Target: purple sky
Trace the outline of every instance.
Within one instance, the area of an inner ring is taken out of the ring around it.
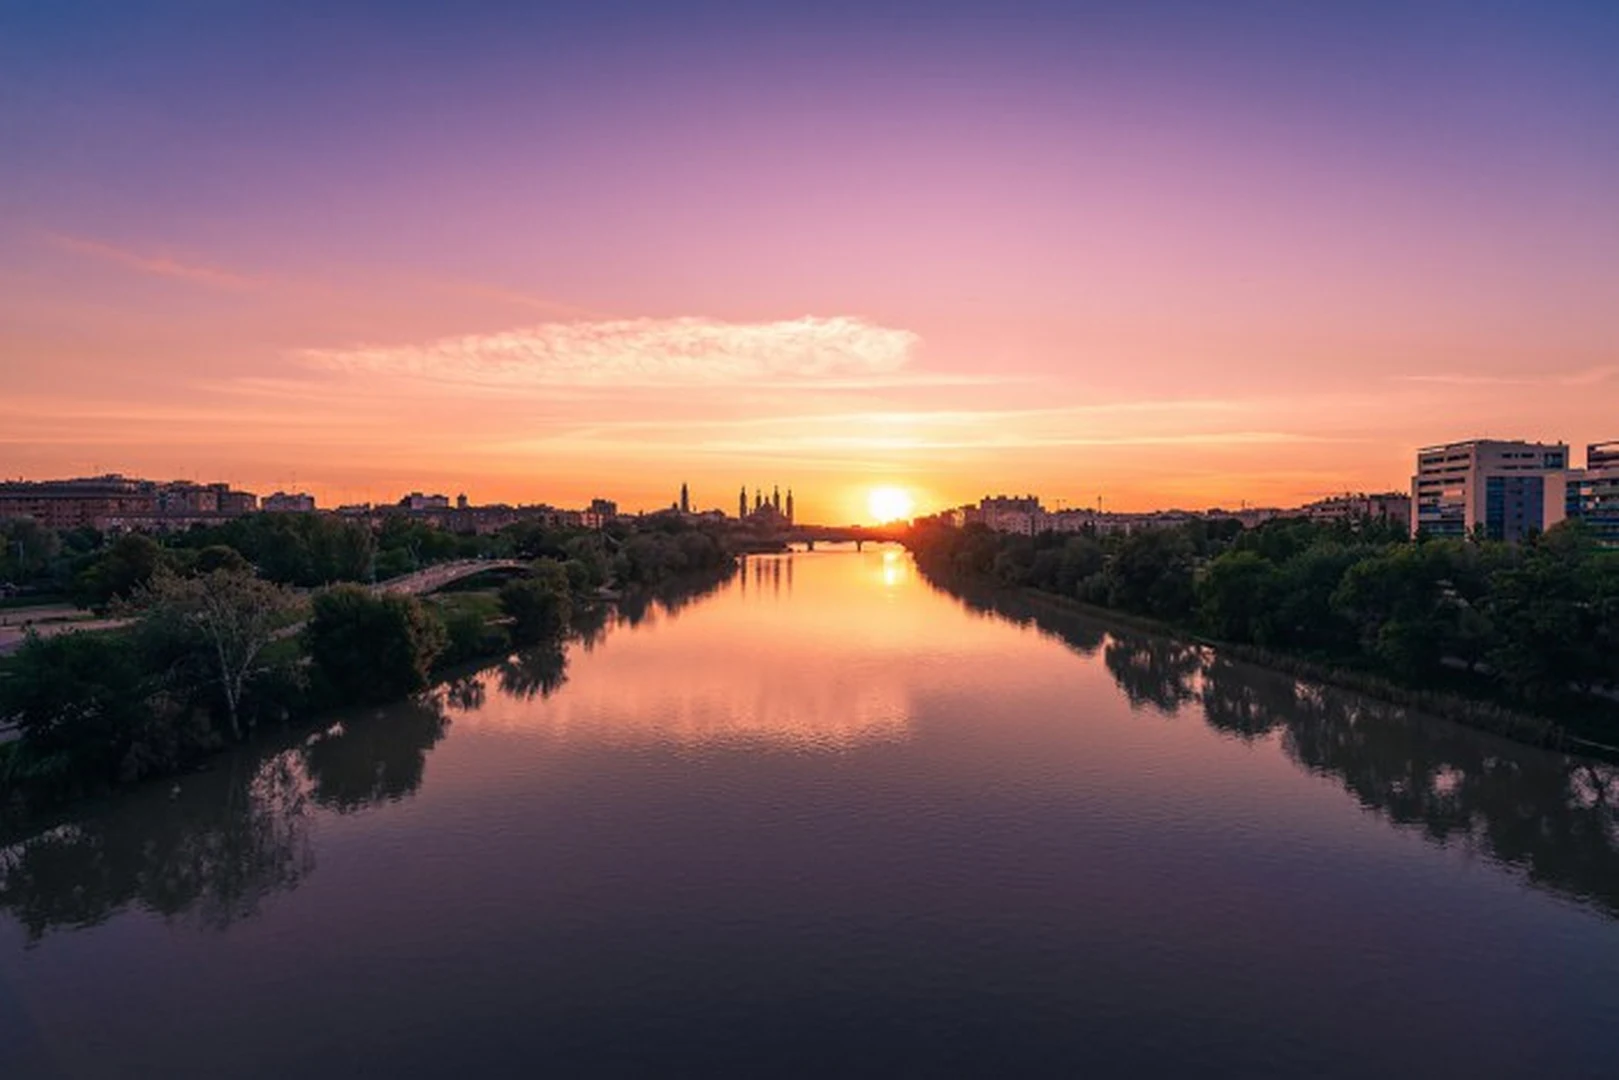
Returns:
[[[662,5],[0,3],[0,474],[46,476],[102,470],[229,479],[263,491],[297,484],[326,500],[390,499],[422,485],[484,498],[575,502],[601,492],[636,507],[666,504],[686,479],[703,505],[732,506],[739,484],[792,484],[812,517],[858,517],[871,484],[903,484],[928,508],[1007,488],[1122,507],[1301,501],[1340,489],[1403,487],[1416,445],[1481,434],[1590,441],[1619,437],[1619,12],[1614,3],[949,5]]]

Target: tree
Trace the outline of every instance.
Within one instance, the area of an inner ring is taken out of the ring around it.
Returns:
[[[253,572],[251,564],[235,549],[225,545],[209,545],[198,551],[191,567],[192,572],[198,574],[208,574],[215,571],[226,570],[249,573]]]
[[[44,578],[61,550],[61,539],[55,531],[42,526],[30,518],[21,518],[0,523],[0,583],[28,583]]]
[[[566,631],[571,613],[570,587],[567,573],[560,564],[552,560],[537,560],[530,576],[509,581],[500,589],[499,598],[502,609],[512,620],[512,638],[521,645],[560,639]]]
[[[1178,529],[1149,529],[1126,536],[1120,542],[1106,571],[1109,606],[1173,620],[1189,613],[1193,604],[1192,543]]]
[[[140,533],[129,533],[116,540],[102,556],[77,578],[74,587],[74,600],[87,607],[102,607],[114,600],[125,598],[142,585],[146,584],[164,561],[164,551],[153,539]]]
[[[172,640],[189,647],[199,669],[207,671],[209,681],[218,686],[224,702],[232,737],[239,740],[243,737],[242,702],[250,683],[265,670],[260,658],[288,622],[297,600],[288,590],[261,579],[248,570],[224,568],[191,577],[181,577],[162,569],[131,598],[148,631],[170,635]]]
[[[1269,619],[1274,609],[1279,575],[1277,567],[1268,559],[1252,551],[1232,551],[1214,559],[1197,585],[1199,615],[1206,628],[1217,637],[1232,641],[1265,641],[1269,635]]]
[[[338,585],[315,596],[313,614],[304,631],[304,644],[319,683],[340,702],[379,703],[395,700],[425,688],[434,662],[446,647],[445,628],[413,597],[395,594],[376,595],[357,585]]]
[[[21,750],[13,776],[59,792],[87,787],[94,788],[170,769],[207,739],[206,729],[198,730],[185,712],[166,711],[161,717],[152,705],[156,682],[148,676],[131,640],[123,634],[79,632],[44,638],[31,634],[11,660],[7,677],[0,680],[0,715],[18,724]]]

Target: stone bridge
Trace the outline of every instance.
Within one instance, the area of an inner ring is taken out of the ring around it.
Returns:
[[[812,551],[818,543],[854,543],[859,550],[865,542],[884,542],[898,539],[903,529],[896,526],[825,526],[803,525],[790,527],[782,533],[781,538],[784,542],[805,544]]]

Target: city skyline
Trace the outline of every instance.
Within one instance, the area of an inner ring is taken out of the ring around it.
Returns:
[[[1403,487],[1416,447],[1466,438],[1559,439],[1578,446],[1613,438],[1619,171],[1619,16],[1610,4],[1370,4],[1285,12],[1266,5],[1005,5],[992,17],[950,4],[766,13],[707,3],[673,16],[654,7],[343,5],[312,15],[271,7],[67,3],[0,14],[0,117],[8,182],[0,198],[1,474],[38,479],[105,472],[220,479],[253,491],[306,490],[328,506],[432,488],[488,501],[581,504],[606,491],[628,506],[667,506],[672,475],[704,506],[727,509],[739,460],[796,488],[806,520],[861,520],[872,488],[905,490],[921,513],[961,504],[1012,484],[1115,509],[1300,504],[1333,493]]]

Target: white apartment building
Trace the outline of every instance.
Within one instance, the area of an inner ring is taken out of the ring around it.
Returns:
[[[1437,537],[1465,538],[1481,527],[1486,538],[1516,541],[1535,531],[1544,531],[1565,518],[1570,477],[1568,444],[1494,440],[1470,440],[1419,449],[1416,474],[1412,478],[1411,531]]]

